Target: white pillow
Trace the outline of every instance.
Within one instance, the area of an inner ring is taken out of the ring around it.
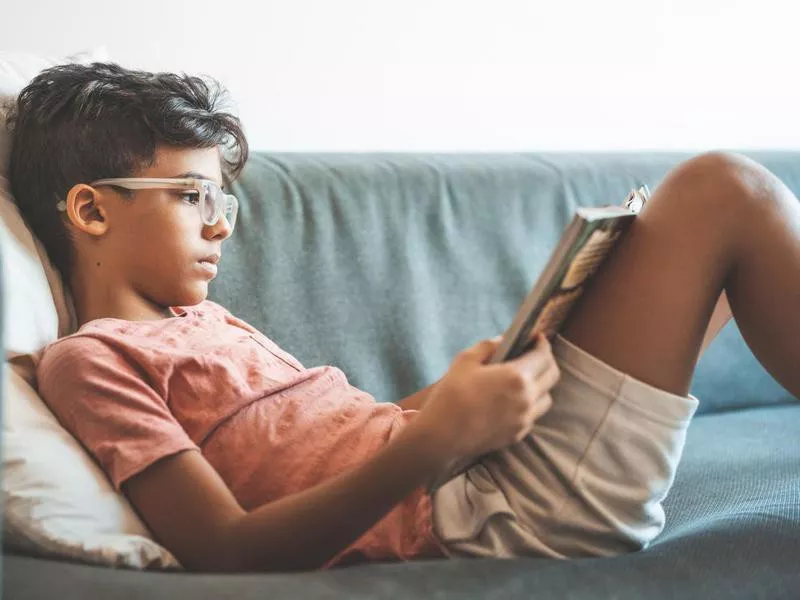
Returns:
[[[62,557],[97,564],[138,568],[152,567],[178,567],[177,561],[162,547],[153,541],[150,534],[125,499],[112,488],[103,472],[72,436],[64,430],[31,386],[6,364],[3,440],[4,543],[10,550],[58,558]]]
[[[11,550],[52,557],[60,557],[96,564],[137,568],[180,568],[178,562],[167,550],[157,544],[125,498],[115,491],[105,475],[80,444],[61,426],[34,389],[34,368],[30,356],[55,339],[74,330],[74,312],[58,274],[25,224],[12,200],[8,178],[9,135],[5,127],[5,111],[0,107],[0,244],[2,251],[4,323],[6,354],[3,370],[4,389],[2,441],[3,530],[5,546]],[[88,62],[109,60],[105,50],[101,49],[65,58],[0,53],[0,106],[5,105],[39,72],[47,67],[68,62]]]

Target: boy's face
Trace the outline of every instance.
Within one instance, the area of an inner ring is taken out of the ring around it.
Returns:
[[[215,277],[222,244],[231,234],[230,224],[222,217],[212,227],[204,224],[194,195],[187,195],[185,190],[163,189],[143,189],[130,192],[108,186],[98,186],[94,189],[97,206],[102,206],[104,227],[101,235],[93,235],[93,260],[101,265],[88,264],[88,268],[98,267],[97,274],[126,294],[133,293],[137,301],[142,300],[147,304],[162,307],[197,304],[206,298],[210,281]],[[215,147],[206,149],[188,149],[163,146],[157,149],[153,164],[132,176],[146,178],[194,178],[209,179],[222,186],[219,149]]]

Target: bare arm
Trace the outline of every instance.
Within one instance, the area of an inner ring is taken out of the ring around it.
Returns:
[[[407,495],[436,478],[446,467],[446,453],[429,429],[415,422],[410,424],[369,461],[351,471],[302,492],[265,505],[249,513],[244,511],[221,478],[201,454],[195,451],[186,451],[159,461],[125,483],[123,489],[160,543],[169,549],[187,569],[210,571],[242,571],[305,570],[319,568],[366,532]]]
[[[432,390],[435,384],[432,384],[409,396],[397,402],[398,406],[405,410],[421,410]]]

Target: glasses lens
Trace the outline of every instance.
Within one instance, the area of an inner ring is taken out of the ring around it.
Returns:
[[[232,230],[235,226],[238,213],[238,202],[235,196],[231,195],[224,195],[226,206],[225,216],[229,223]]]
[[[203,184],[204,190],[204,200],[201,204],[201,211],[203,222],[208,225],[214,225],[217,221],[222,212],[222,208],[219,196],[221,195],[218,187],[207,182]]]
[[[238,210],[238,200],[232,195],[226,194],[215,184],[210,182],[204,184],[205,190],[205,197],[203,205],[201,208],[204,222],[209,225],[215,225],[223,213],[229,225],[232,229],[236,221]]]

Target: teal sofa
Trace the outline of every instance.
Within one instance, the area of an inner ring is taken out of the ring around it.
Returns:
[[[458,350],[506,328],[576,206],[619,203],[631,188],[645,183],[654,189],[669,169],[688,156],[676,154],[254,154],[233,190],[242,203],[237,231],[227,245],[211,297],[266,333],[306,365],[335,364],[356,384],[382,401],[395,401],[440,378]],[[234,599],[401,598],[671,599],[800,598],[800,405],[763,370],[747,349],[735,325],[729,324],[701,360],[691,391],[701,399],[700,411],[690,428],[685,454],[666,504],[667,527],[646,551],[612,558],[559,561],[531,558],[508,560],[438,560],[361,565],[309,573],[224,575],[115,570],[21,556],[4,555],[3,587],[8,599]],[[800,194],[800,153],[750,153]]]

